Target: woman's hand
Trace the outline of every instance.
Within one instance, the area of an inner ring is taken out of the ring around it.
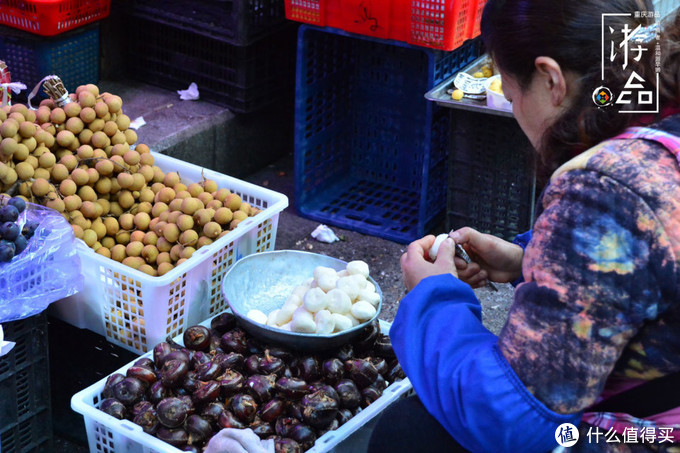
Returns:
[[[406,252],[401,257],[401,265],[404,284],[409,291],[415,287],[421,280],[429,276],[445,274],[449,273],[457,277],[456,265],[454,264],[455,244],[451,238],[447,238],[440,246],[435,262],[427,261],[428,252],[434,243],[435,239],[434,235],[429,235],[410,244]]]
[[[465,248],[473,262],[468,264],[460,258],[456,257],[455,262],[459,278],[474,288],[483,287],[488,280],[503,283],[514,281],[521,276],[524,250],[519,246],[489,234],[485,234],[468,227],[464,227],[451,233],[450,237]]]
[[[274,453],[275,447],[273,440],[262,440],[250,429],[241,429],[227,428],[221,430],[211,438],[208,444],[205,448],[204,453]]]

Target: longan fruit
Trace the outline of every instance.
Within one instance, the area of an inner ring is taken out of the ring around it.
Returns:
[[[19,125],[24,122],[26,121],[26,119],[24,115],[18,112],[12,112],[8,117],[8,119],[12,119],[16,121]]]
[[[109,194],[111,190],[111,179],[107,177],[102,177],[95,183],[94,187],[97,193],[104,195]]]
[[[133,179],[133,183],[131,187],[131,190],[137,191],[141,191],[146,185],[146,181],[143,175],[139,173],[133,173],[132,175]]]
[[[162,227],[162,235],[167,241],[171,243],[175,243],[179,238],[180,232],[179,227],[175,224],[169,223]]]
[[[184,247],[180,244],[175,244],[171,249],[169,253],[170,253],[170,257],[172,261],[177,261],[181,258],[181,254]]]
[[[213,239],[217,238],[222,231],[222,229],[220,225],[216,222],[210,222],[206,224],[205,224],[203,228],[203,234],[209,238]]]
[[[185,214],[178,210],[176,211],[170,211],[170,210],[165,213],[162,214],[161,217],[165,217],[165,220],[161,219],[162,220],[167,222],[168,223],[177,223],[180,216]]]
[[[0,127],[0,135],[5,138],[13,137],[18,134],[19,129],[19,125],[16,121],[12,121],[8,119],[4,121]]]
[[[109,158],[109,154],[106,151],[99,148],[95,148],[97,149],[94,149],[94,153],[93,157],[101,160]]]
[[[65,210],[65,204],[62,199],[58,198],[54,199],[52,199],[48,201],[45,205],[47,207],[55,210],[60,213],[63,213]]]
[[[83,230],[79,225],[73,224],[71,226],[75,236],[78,239],[82,239],[83,237]]]
[[[191,247],[184,247],[181,252],[180,255],[180,259],[190,259],[193,254],[196,250],[195,248]]]
[[[230,231],[231,230],[235,229],[238,225],[238,224],[242,222],[242,220],[235,218],[234,218],[230,224],[229,227]]]
[[[225,225],[230,223],[233,219],[233,213],[229,208],[223,207],[216,210],[213,218],[215,222],[219,223],[221,225]]]
[[[84,201],[96,201],[97,197],[96,193],[95,193],[93,188],[89,186],[81,186],[78,191],[78,196]]]
[[[205,179],[202,184],[205,192],[212,193],[217,191],[218,190],[218,186],[216,181],[208,179]]]
[[[175,199],[175,192],[172,188],[168,187],[163,187],[156,195],[156,202],[161,201],[159,202],[169,203],[173,200]]]
[[[41,105],[36,112],[36,121],[40,124],[42,124],[50,121],[50,115],[51,111],[48,107],[42,106]]]
[[[102,160],[98,161],[95,165],[95,169],[99,172],[100,175],[104,176],[108,176],[112,174],[114,169],[114,163],[107,159],[106,160]]]
[[[230,193],[225,199],[223,202],[224,206],[229,208],[233,212],[238,210],[239,209],[242,202],[241,198],[238,194],[232,193]]]
[[[132,230],[134,227],[134,215],[129,213],[125,213],[121,215],[120,215],[118,220],[120,227],[121,228],[125,230]]]
[[[110,250],[116,245],[115,240],[113,237],[107,236],[108,237],[104,237],[101,241],[102,246],[105,247]]]
[[[69,195],[64,198],[64,201],[66,210],[70,212],[75,211],[80,209],[82,205],[82,201],[78,195]]]
[[[68,118],[77,118],[81,112],[82,110],[81,106],[76,102],[70,102],[63,107],[65,113]]]
[[[32,178],[34,174],[34,167],[30,163],[26,162],[20,162],[15,166],[15,170],[17,174],[19,179],[26,181]]]
[[[118,132],[119,132],[116,123],[112,121],[105,121],[104,128],[103,126],[102,132],[106,134],[108,137],[113,138],[114,135]]]
[[[71,217],[72,215],[71,222],[73,224],[75,224],[80,226],[83,230],[88,229],[89,229],[91,225],[91,221],[83,217],[81,212],[79,211],[74,211],[70,212]]]
[[[47,152],[41,155],[38,160],[40,167],[47,169],[51,169],[56,163],[56,158],[53,153]]]
[[[46,169],[39,167],[35,169],[33,177],[34,179],[39,178],[49,180],[51,175],[50,176],[50,171]],[[52,189],[55,190],[57,189]]]
[[[155,246],[158,240],[158,235],[153,231],[147,231],[144,236],[143,240],[142,241],[144,245],[153,245]]]
[[[187,189],[189,193],[192,197],[197,198],[199,194],[203,193],[203,188],[200,184],[196,183],[191,183],[187,188]]]
[[[176,192],[176,194],[175,198],[177,199],[181,199],[183,200],[187,198],[191,198],[191,196],[189,192],[185,190],[180,191]]]
[[[171,263],[165,262],[164,262],[158,265],[158,267],[157,272],[158,276],[162,276],[166,274],[171,271],[174,267]]]
[[[17,148],[12,157],[16,161],[23,161],[28,157],[30,153],[27,146],[22,143],[18,143]]]
[[[140,201],[140,202],[137,207],[137,213],[145,213],[150,214],[152,209],[152,204],[149,202],[144,201]]]
[[[116,261],[118,262],[122,262],[126,257],[126,249],[125,245],[121,244],[115,244],[111,249],[111,258]]]
[[[66,120],[66,115],[63,109],[58,107],[53,109],[52,109],[50,113],[50,122],[53,124],[61,124],[65,122]]]
[[[18,143],[13,137],[8,137],[3,139],[0,143],[0,153],[6,157],[10,157],[17,151],[18,147]]]
[[[109,113],[108,107],[104,102],[100,101],[96,102],[93,108],[98,118],[102,118],[108,113]]]
[[[151,167],[155,164],[155,160],[154,156],[150,153],[145,153],[147,154],[140,154],[140,164],[144,166],[148,166]]]
[[[195,245],[198,241],[199,237],[197,232],[193,230],[189,229],[190,230],[183,231],[179,239],[179,243],[185,246],[191,246]]]
[[[95,203],[91,201],[84,201],[81,206],[80,210],[84,217],[91,220],[98,218],[97,211],[95,205]]]
[[[182,201],[181,207],[181,211],[185,214],[192,215],[198,211],[198,210],[203,209],[203,205],[198,198],[187,198]]]
[[[189,193],[188,192],[187,187],[184,183],[180,182],[173,186],[173,191],[174,189],[176,193],[183,192]]]
[[[169,252],[160,252],[157,257],[156,260],[156,264],[159,265],[163,263],[170,263],[172,262],[170,257]]]
[[[207,192],[202,192],[204,193],[199,194],[198,199],[202,202],[204,206],[208,204],[209,202],[213,201],[213,198],[211,194]]]
[[[34,149],[31,155],[37,158],[38,158],[44,154],[51,151],[48,148],[41,144]]]
[[[1,181],[6,185],[10,186],[14,184],[17,180],[18,176],[16,172],[13,168],[8,168],[7,172],[5,176],[0,178],[0,182]]]
[[[126,257],[122,262],[122,264],[137,270],[141,268],[144,264],[144,260],[140,257]]]
[[[54,136],[47,132],[41,129],[39,129],[34,136],[39,145],[41,144],[50,149],[54,144],[55,140]]]
[[[194,226],[194,221],[192,217],[189,215],[183,214],[178,217],[176,224],[180,230],[181,231],[183,232],[192,229]]]
[[[63,196],[67,197],[73,195],[77,192],[77,184],[71,179],[64,179],[59,186],[59,191]]]
[[[127,189],[133,186],[134,182],[134,178],[132,174],[126,172],[122,172],[117,175],[117,181],[119,185],[122,189]]]
[[[110,210],[110,204],[109,200],[103,198],[99,198],[95,203],[97,204],[97,211],[100,217],[101,216],[105,216],[109,214]]]
[[[36,132],[36,127],[34,123],[26,121],[25,121],[21,123],[20,122],[19,133],[23,138],[30,138],[34,136]]]
[[[99,180],[100,176],[96,169],[94,168],[90,168],[86,170],[88,174],[89,180],[88,179],[88,184],[92,186]]]
[[[156,183],[160,183],[164,180],[165,176],[165,174],[161,168],[155,165],[152,167],[154,171],[154,177],[153,182]]]
[[[115,238],[117,243],[119,244],[126,245],[129,243],[130,239],[130,233],[126,231],[121,230],[116,234]]]
[[[211,209],[212,209],[215,211],[216,211],[224,206],[222,204],[219,200],[213,199],[213,200],[206,204],[206,208]]]
[[[68,178],[69,172],[67,168],[62,163],[56,163],[50,171],[51,179],[56,182],[61,182]]]
[[[224,189],[220,189],[214,194],[214,198],[218,200],[223,203],[229,194],[231,193],[229,189],[223,188]]]
[[[159,252],[155,245],[145,245],[142,251],[142,256],[146,261],[146,262],[150,264],[154,264],[159,254]]]
[[[107,233],[107,229],[103,222],[99,219],[97,219],[92,221],[92,225],[91,228],[97,235],[97,239],[99,240],[103,239],[106,235]]]
[[[84,89],[92,93],[95,97],[95,98],[99,96],[100,95],[100,91],[97,85],[93,84],[86,84]]]
[[[204,208],[197,211],[194,215],[194,219],[196,223],[200,226],[204,226],[212,221],[214,217],[215,212],[211,209]]]
[[[95,131],[91,139],[92,146],[96,148],[104,148],[110,145],[110,140],[108,136],[102,131]]]
[[[42,178],[37,178],[33,183],[32,187],[32,191],[35,196],[41,197],[46,195],[52,190],[52,186],[50,184],[47,180]]]
[[[95,120],[96,118],[96,113],[93,108],[89,107],[86,107],[81,110],[79,114],[79,118],[85,123],[88,124]]]
[[[238,210],[234,212],[233,213],[233,218],[237,220],[242,221],[248,218],[248,216],[244,211]]]
[[[89,124],[88,128],[94,133],[98,132],[102,132],[105,124],[104,120],[100,118],[96,118]],[[106,136],[107,138],[108,140],[108,136]]]
[[[41,129],[42,129],[53,137],[56,135],[57,131],[56,127],[51,123],[44,123],[42,124],[41,125]]]
[[[17,112],[25,116],[28,111],[28,110],[27,106],[23,104],[18,103],[10,106],[9,111],[10,113],[14,113]]]
[[[128,129],[124,131],[125,139],[126,137],[126,142],[130,145],[134,145],[136,142],[138,138],[137,133],[132,129]]]
[[[153,277],[157,276],[157,272],[151,265],[147,264],[143,264],[137,269],[141,272]]]
[[[213,240],[205,236],[200,236],[196,244],[196,248],[198,249],[204,246],[205,246],[209,245],[213,243]]]
[[[96,102],[96,97],[90,92],[86,90],[82,90],[78,95],[78,101],[80,105],[84,108],[91,108],[95,106]]]
[[[107,105],[109,112],[114,113],[115,113],[119,112],[122,106],[122,100],[119,96],[113,95],[109,96],[107,96],[104,101]]]
[[[78,186],[82,186],[88,183],[89,181],[89,176],[86,170],[79,168],[75,168],[71,173],[71,180],[73,180]]]
[[[115,236],[116,232],[117,234],[120,229],[120,226],[118,222],[115,218],[111,217],[105,217],[103,221],[104,224],[106,228],[107,234],[109,236]]]
[[[126,248],[126,252],[127,256],[133,256],[135,257],[140,256],[144,246],[141,242],[132,242],[132,241],[127,244]]]
[[[68,154],[59,159],[59,163],[65,166],[68,171],[71,172],[75,170],[78,164],[78,160],[77,157],[70,154]]]
[[[156,246],[160,253],[166,252],[166,253],[170,251],[172,247],[172,244],[168,241],[161,235],[159,235],[156,245]]]
[[[180,177],[178,173],[176,172],[168,172],[165,176],[163,180],[164,185],[171,188],[177,184],[180,183]]]
[[[21,143],[28,148],[29,152],[34,152],[37,147],[37,142],[35,138],[31,137],[29,138],[24,138]]]
[[[66,129],[76,135],[80,134],[84,129],[84,122],[78,117],[72,117],[74,118],[69,118],[66,122]]]
[[[149,223],[151,219],[148,213],[144,212],[138,212],[134,217],[134,223],[137,228],[142,231],[146,231],[148,229]]]
[[[84,230],[83,235],[83,239],[86,244],[90,247],[92,247],[97,241],[97,236],[96,232],[89,228]]]
[[[184,258],[179,259],[176,263],[176,266],[178,266],[182,264],[186,261],[188,260]]]
[[[148,184],[153,178],[153,170],[151,166],[146,165],[142,166],[141,166],[138,172],[140,174],[144,177],[145,183],[146,184]],[[155,196],[155,192],[151,192],[154,194]]]
[[[123,209],[129,209],[133,206],[135,202],[133,194],[128,190],[122,190],[118,193],[118,197],[117,201]]]
[[[96,250],[96,253],[106,257],[109,258],[111,258],[111,251],[107,248],[104,245]]]
[[[130,234],[130,242],[142,242],[145,235],[144,231],[139,231],[135,230],[137,231],[132,231]]]
[[[155,202],[153,206],[151,212],[152,216],[154,217],[158,217],[164,212],[168,211],[168,206],[166,203],[162,202]]]
[[[78,136],[78,140],[81,145],[88,144],[92,143],[91,142],[92,137],[94,133],[89,129],[83,129]]]
[[[156,223],[153,230],[159,237],[163,235],[162,233],[163,229],[163,228],[169,223],[164,221],[160,221]]]
[[[135,165],[139,163],[140,161],[140,155],[137,151],[133,150],[127,150],[123,156],[125,162],[129,165]]]
[[[65,147],[69,147],[75,139],[75,135],[70,131],[66,130],[62,130],[57,134],[56,139],[57,142],[60,146]]]
[[[150,187],[153,192],[157,195],[165,186],[160,182],[154,182]]]
[[[162,220],[158,217],[154,218],[151,219],[149,226],[149,230],[152,230],[150,231],[155,232],[156,227],[157,223],[161,221]],[[167,216],[166,217],[167,219]]]
[[[123,114],[119,114],[116,118],[116,120],[115,121],[120,131],[124,131],[128,130],[130,123],[130,119],[127,115]]]
[[[116,145],[127,145],[126,137],[125,137],[124,133],[121,132],[117,130],[110,136],[111,145],[115,146]],[[105,125],[105,133],[107,130],[107,125],[112,122],[108,121]]]

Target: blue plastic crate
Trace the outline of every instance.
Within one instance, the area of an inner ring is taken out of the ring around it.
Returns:
[[[445,219],[449,133],[447,112],[425,99],[424,93],[480,56],[483,48],[480,39],[469,41],[456,51],[446,52],[351,34],[339,30],[304,25],[299,28],[296,82],[295,143],[296,207],[304,217],[348,229],[404,243],[417,239]]]
[[[7,27],[0,27],[0,60],[5,61],[11,73],[12,81],[25,83],[29,89],[16,99],[20,101],[25,100],[28,92],[45,76],[54,74],[60,77],[69,92],[74,92],[79,85],[99,82],[99,24],[94,24],[54,37],[42,37]]]

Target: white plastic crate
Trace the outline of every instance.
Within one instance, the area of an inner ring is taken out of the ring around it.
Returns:
[[[102,393],[108,376],[74,395],[71,401],[71,406],[73,410],[83,415],[87,434],[90,453],[182,453],[180,450],[144,432],[141,427],[128,420],[119,420],[97,409],[102,399]],[[360,451],[342,443],[358,430],[372,421],[393,402],[412,393],[412,385],[408,379],[390,384],[381,397],[336,430],[330,431],[318,438],[314,446],[305,453],[320,453]],[[391,324],[380,319],[381,331],[388,333]],[[131,362],[113,373],[125,374],[127,369],[135,363]],[[183,345],[182,335],[178,335],[174,340]],[[153,358],[153,352],[148,352],[141,357]],[[210,322],[205,320],[202,325],[209,326]]]
[[[185,184],[200,182],[203,178],[215,180],[220,188],[226,188],[240,196],[242,200],[263,211],[243,221],[235,229],[215,242],[196,251],[191,258],[163,276],[153,277],[96,253],[81,241],[78,248],[86,284],[83,292],[56,303],[51,312],[57,317],[78,327],[85,328],[106,336],[109,341],[124,348],[142,354],[169,336],[173,337],[181,333],[184,329],[226,309],[227,305],[221,294],[221,282],[224,275],[233,264],[244,256],[274,249],[279,215],[288,205],[287,196],[261,187],[154,152],[155,164],[165,172],[177,171]]]

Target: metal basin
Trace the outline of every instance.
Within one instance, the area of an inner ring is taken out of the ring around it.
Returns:
[[[222,284],[222,294],[234,314],[239,320],[244,329],[254,336],[262,340],[283,345],[295,350],[316,351],[338,347],[352,341],[361,335],[362,330],[379,316],[382,305],[382,291],[373,278],[369,277],[369,281],[374,284],[380,299],[375,316],[370,320],[345,331],[326,335],[291,332],[267,326],[253,321],[246,317],[249,310],[258,309],[267,314],[276,309],[281,307],[294,288],[300,285],[305,280],[313,276],[314,269],[318,266],[333,268],[337,271],[345,269],[347,263],[338,259],[322,255],[302,251],[285,250],[259,253],[247,256],[237,261],[225,275]]]

